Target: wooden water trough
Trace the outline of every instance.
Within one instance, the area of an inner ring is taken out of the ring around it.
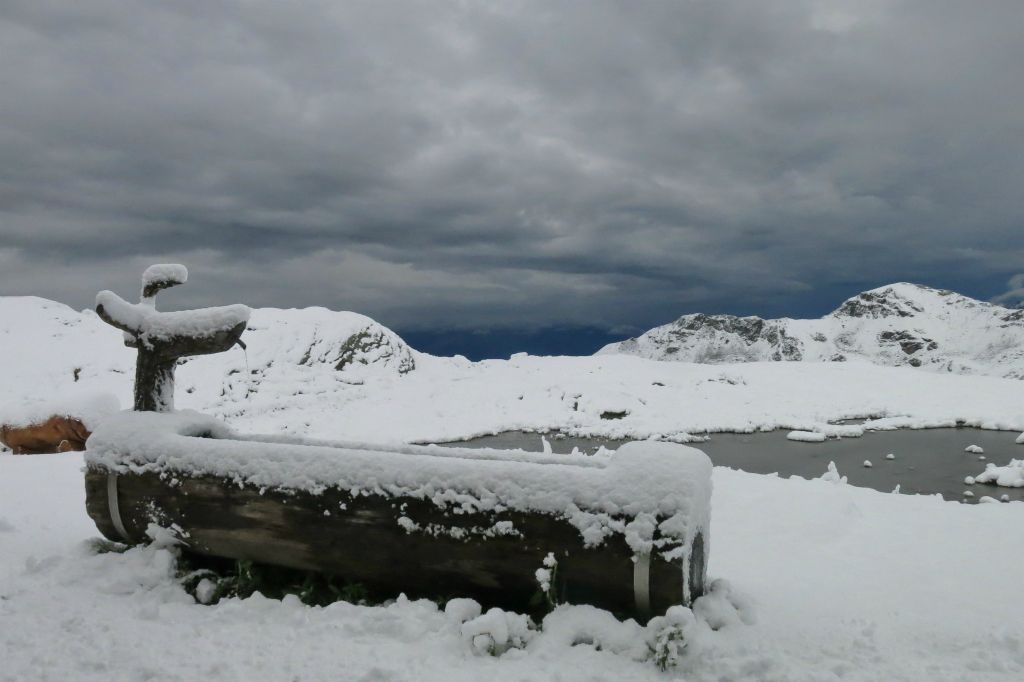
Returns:
[[[631,442],[610,455],[588,456],[417,446],[384,447],[242,436],[229,432],[219,421],[193,413],[126,412],[104,423],[90,438],[86,455],[87,510],[101,532],[111,540],[132,544],[146,541],[146,528],[152,523],[175,530],[187,551],[328,573],[385,593],[437,598],[469,596],[485,604],[526,611],[541,591],[536,574],[550,552],[558,563],[552,596],[559,601],[591,604],[619,614],[645,618],[675,604],[687,604],[704,591],[708,550],[708,523],[711,465],[704,453],[678,444]]]
[[[156,311],[154,298],[160,290],[186,282],[187,270],[181,265],[156,265],[145,271],[140,304],[131,304],[109,291],[97,295],[97,313],[124,333],[126,344],[139,350],[135,381],[135,409],[104,421],[86,442],[86,511],[109,540],[131,544],[145,542],[150,524],[172,529],[187,552],[327,573],[383,594],[436,598],[473,597],[485,605],[529,612],[538,599],[592,605],[643,619],[702,595],[706,581],[712,464],[701,451],[681,445],[647,441],[628,443],[613,453],[588,456],[401,445],[387,446],[236,434],[211,416],[173,411],[174,367],[179,357],[224,351],[240,341],[249,312],[243,305],[163,314]]]

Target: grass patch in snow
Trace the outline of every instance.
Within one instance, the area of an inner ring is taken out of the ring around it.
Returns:
[[[181,552],[177,558],[178,575],[185,590],[203,604],[213,604],[224,598],[247,598],[258,592],[265,597],[279,600],[292,595],[309,606],[325,606],[341,601],[362,605],[377,605],[389,600],[371,594],[365,585],[328,574],[264,564],[246,560],[235,560],[204,556]]]

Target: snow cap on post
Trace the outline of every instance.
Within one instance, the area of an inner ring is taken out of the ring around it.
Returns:
[[[186,266],[179,264],[155,264],[148,267],[142,275],[142,299],[151,299],[161,290],[185,283],[188,277],[188,272]]]

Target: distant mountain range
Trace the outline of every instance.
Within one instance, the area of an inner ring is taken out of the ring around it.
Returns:
[[[833,312],[817,320],[772,319],[701,314],[687,315],[630,340],[605,346],[598,354],[628,354],[654,360],[711,363],[766,361],[836,362],[862,359],[880,365],[918,367],[933,371],[1024,379],[1024,309],[1009,309],[942,290],[902,283],[867,291],[847,300]],[[364,315],[318,308],[294,309],[254,309],[243,337],[249,348],[189,360],[178,367],[176,405],[230,416],[242,406],[271,413],[284,401],[312,410],[354,399],[372,384],[395,381],[428,365],[442,373],[471,365],[463,358],[438,358],[413,350],[399,335]],[[0,297],[0,415],[17,413],[32,400],[49,400],[83,391],[113,393],[123,405],[130,405],[135,351],[124,346],[121,333],[101,321],[91,310],[81,312],[39,297]]]
[[[819,319],[768,319],[727,315],[690,314],[631,339],[605,346],[597,354],[629,354],[655,360],[706,363],[769,361],[841,361],[859,359],[882,365],[919,367],[935,371],[968,374],[979,374],[1024,379],[1024,308],[1006,308],[952,292],[909,283],[898,283],[863,292],[843,302],[836,310]]]

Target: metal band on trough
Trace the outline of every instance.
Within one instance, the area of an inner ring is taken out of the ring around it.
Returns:
[[[107,477],[107,494],[110,517],[113,525],[122,538],[126,543],[130,543],[130,539],[122,521],[119,509],[118,496],[117,473],[113,471],[109,471]]]
[[[650,614],[650,553],[636,555],[634,561],[633,582],[635,602],[637,611],[641,616],[646,616]]]

